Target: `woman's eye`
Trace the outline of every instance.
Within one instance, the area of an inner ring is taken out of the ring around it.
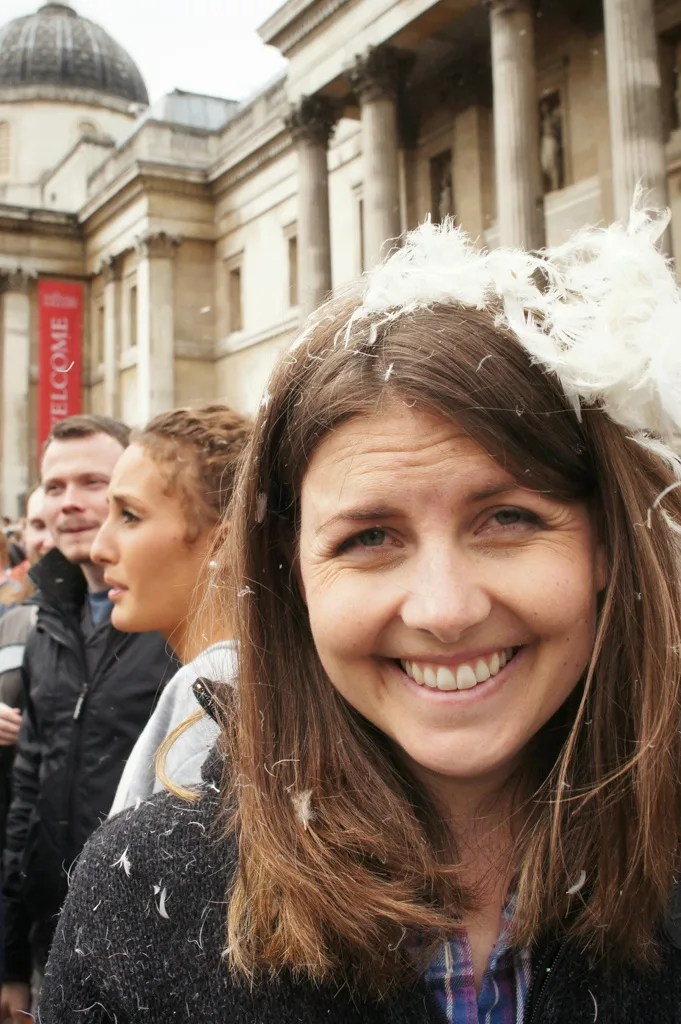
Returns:
[[[387,532],[379,528],[370,528],[359,533],[350,538],[341,545],[339,549],[340,553],[356,548],[379,548],[385,544],[387,537]]]
[[[523,510],[510,508],[498,511],[492,516],[492,520],[499,526],[503,528],[510,528],[518,526],[538,526],[540,521],[537,516],[532,513]]]
[[[386,538],[386,532],[378,528],[374,528],[357,535],[356,540],[359,545],[365,547],[378,547],[382,545]]]
[[[133,513],[126,509],[121,510],[121,516],[124,521],[125,522],[130,524],[139,522],[139,518]]]

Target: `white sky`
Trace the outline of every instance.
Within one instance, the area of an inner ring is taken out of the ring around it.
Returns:
[[[133,57],[145,79],[152,101],[175,88],[241,100],[284,67],[285,63],[278,51],[261,44],[256,28],[283,4],[283,0],[69,0],[80,14],[102,25]],[[34,12],[42,0],[0,0],[0,24],[19,16]]]

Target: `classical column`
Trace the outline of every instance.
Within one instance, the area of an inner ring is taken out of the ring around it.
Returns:
[[[122,262],[122,255],[109,256],[102,264],[101,271],[104,281],[104,411],[107,416],[116,418],[120,415],[119,374],[118,363],[119,339],[121,331],[120,316],[120,281]]]
[[[136,244],[139,260],[137,271],[137,357],[138,423],[143,424],[158,413],[174,407],[174,258],[181,239],[162,231],[139,238]]]
[[[617,218],[627,218],[636,185],[640,180],[648,193],[650,205],[666,207],[668,200],[661,103],[661,81],[658,61],[653,0],[604,0],[606,57],[612,155],[614,211]]]
[[[21,510],[18,504],[29,488],[29,444],[30,332],[31,319],[30,296],[32,281],[36,275],[19,268],[1,273],[0,279],[3,290],[2,402],[2,514],[18,515]]]
[[[332,286],[327,152],[329,142],[340,114],[339,105],[327,97],[317,95],[303,98],[286,120],[296,144],[298,159],[299,192],[298,243],[297,247],[299,302],[303,319],[316,308],[329,296]]]
[[[542,245],[544,238],[543,203],[539,148],[539,119],[536,83],[534,30],[535,0],[491,0],[490,9],[496,175],[499,238],[500,244],[532,249]]]
[[[360,101],[362,134],[364,235],[367,264],[377,262],[392,246],[401,233],[398,149],[397,101],[400,67],[400,53],[389,45],[371,48],[355,62],[347,75]]]

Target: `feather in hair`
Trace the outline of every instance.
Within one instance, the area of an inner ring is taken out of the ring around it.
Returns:
[[[534,253],[502,248],[486,252],[476,248],[468,236],[449,219],[439,226],[427,222],[407,236],[404,246],[366,274],[363,298],[344,333],[348,344],[355,321],[370,317],[376,327],[414,311],[442,303],[495,311],[498,322],[512,331],[534,360],[556,375],[578,416],[583,406],[598,405],[616,422],[642,436],[649,432],[668,438],[681,430],[681,295],[669,263],[655,246],[669,223],[669,213],[644,211],[638,191],[628,224],[580,230],[565,244]]]

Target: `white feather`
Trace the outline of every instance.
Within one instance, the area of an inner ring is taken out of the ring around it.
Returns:
[[[618,424],[636,433],[638,441],[668,460],[674,458],[668,445],[645,437],[650,432],[667,441],[681,430],[681,295],[669,263],[656,247],[669,222],[669,213],[642,210],[640,190],[636,195],[628,224],[580,230],[567,243],[532,254],[513,249],[479,250],[450,219],[437,227],[428,221],[406,237],[405,245],[366,275],[363,299],[345,330],[345,343],[350,344],[354,322],[369,317],[374,325],[387,324],[408,313],[442,303],[492,311],[499,324],[510,329],[535,361],[558,376],[566,397],[579,416],[582,406],[599,405]]]

